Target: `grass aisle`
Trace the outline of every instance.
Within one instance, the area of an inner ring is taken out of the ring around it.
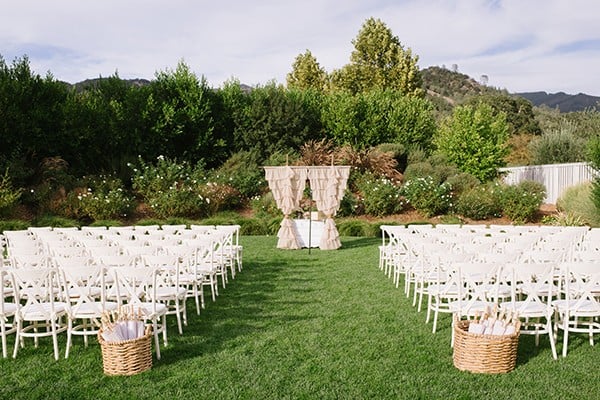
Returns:
[[[177,335],[174,319],[170,319],[170,346],[162,351],[163,358],[149,371],[133,377],[105,377],[102,373],[100,350],[95,342],[87,349],[77,340],[68,360],[53,361],[51,341],[43,341],[37,350],[30,343],[15,359],[0,360],[0,394],[2,398],[68,398],[119,399],[158,398],[271,399],[392,399],[404,398],[528,399],[600,398],[600,387],[597,383],[599,346],[590,347],[584,337],[573,337],[567,358],[553,361],[545,337],[537,351],[530,337],[521,337],[517,369],[508,375],[488,376],[460,372],[453,367],[450,346],[450,318],[442,318],[438,334],[431,334],[431,326],[424,323],[425,314],[416,312],[404,295],[377,268],[379,239],[343,237],[343,248],[335,251],[306,250],[286,251],[275,249],[276,237],[243,237],[244,253],[244,268],[213,303],[209,300],[201,316],[197,317],[192,306],[188,311],[189,325],[182,336]],[[59,343],[64,351],[64,339]]]

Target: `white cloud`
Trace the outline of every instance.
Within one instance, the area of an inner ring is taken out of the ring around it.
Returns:
[[[117,72],[124,78],[141,77],[151,79],[156,71],[174,67],[181,58],[198,74],[206,76],[211,85],[218,86],[233,76],[248,84],[265,83],[273,78],[283,83],[295,57],[309,48],[328,72],[348,62],[352,49],[351,40],[355,38],[363,22],[371,16],[382,19],[412,52],[420,56],[420,67],[458,64],[459,70],[477,79],[483,74],[490,76],[489,84],[514,91],[537,91],[600,94],[600,81],[595,78],[600,62],[600,34],[597,29],[600,3],[592,0],[565,1],[561,0],[432,0],[428,1],[410,0],[350,0],[343,2],[328,0],[287,1],[283,0],[227,0],[217,1],[169,0],[140,0],[89,2],[74,0],[57,0],[50,2],[23,0],[3,6],[0,18],[0,52],[7,61],[28,53],[32,67],[38,73],[52,72],[56,78],[72,82]],[[578,51],[571,44],[580,42],[588,44]]]

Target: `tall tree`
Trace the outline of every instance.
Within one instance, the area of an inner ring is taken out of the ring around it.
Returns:
[[[533,106],[531,102],[521,97],[514,97],[506,93],[498,92],[500,93],[486,93],[471,97],[462,104],[476,105],[479,103],[485,103],[491,106],[495,113],[505,113],[506,119],[509,126],[509,135],[524,134],[538,135],[541,134],[541,130],[533,112]]]
[[[207,166],[213,166],[222,160],[227,145],[222,138],[217,138],[213,135],[214,121],[212,114],[212,100],[211,91],[204,77],[200,79],[193,73],[185,63],[180,62],[175,70],[156,73],[156,78],[150,85],[150,92],[144,112],[144,116],[152,135],[151,142],[159,154],[169,157],[188,161],[194,164],[199,161],[204,161]]]
[[[292,71],[287,76],[287,86],[291,89],[307,89],[324,90],[327,83],[327,73],[319,64],[316,59],[308,49],[304,54],[299,54],[296,58],[292,66]]]
[[[417,64],[419,56],[413,56],[410,48],[404,49],[397,36],[393,35],[392,31],[379,19],[369,18],[363,25],[356,38],[352,42],[355,48],[351,55],[351,62],[339,70],[334,71],[331,77],[332,81],[332,88],[347,90],[353,93],[365,92],[376,88],[383,89],[395,89],[406,95],[422,97],[424,93],[422,86],[422,79]]]
[[[483,102],[476,106],[465,105],[456,107],[451,118],[445,120],[434,139],[437,151],[463,171],[473,175],[483,182],[490,180],[498,176],[498,168],[505,165],[504,158],[508,153],[507,141],[509,136],[508,132],[509,128],[504,113],[495,114],[491,106]]]
[[[68,93],[67,85],[55,80],[50,73],[43,77],[31,70],[28,57],[15,58],[11,65],[7,64],[0,55],[0,172],[9,167],[14,183],[20,185],[22,180],[28,179],[44,157],[62,156],[62,146],[69,142],[69,138],[63,137],[63,105]]]
[[[327,131],[332,135],[336,143],[341,145],[348,144],[355,148],[361,148],[375,146],[384,143],[399,143],[406,149],[417,146],[428,152],[436,128],[433,113],[433,108],[430,102],[424,99],[405,96],[394,90],[382,90],[377,89],[364,93],[360,93],[355,95],[342,91],[329,94],[324,103],[322,118]]]
[[[320,111],[321,107],[321,93],[313,90],[287,90],[282,86],[272,82],[265,86],[253,88],[249,94],[244,107],[236,112],[234,117],[235,127],[234,136],[235,150],[247,150],[256,152],[261,160],[278,151],[298,150],[306,141],[322,138],[323,134]]]

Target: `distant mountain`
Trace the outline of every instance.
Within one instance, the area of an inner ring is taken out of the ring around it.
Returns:
[[[97,85],[102,81],[105,81],[112,78],[104,78],[100,77],[102,78],[87,79],[83,81],[79,82],[72,85],[78,92],[90,87],[93,87]],[[122,80],[131,86],[143,86],[148,85],[151,81],[144,79],[124,79]]]
[[[593,108],[600,110],[600,97],[580,93],[576,95],[572,95],[561,92],[557,93],[548,93],[543,91],[511,94],[507,90],[494,88],[481,83],[465,74],[461,73],[456,70],[450,70],[443,67],[431,66],[421,71],[427,98],[431,100],[440,111],[447,111],[457,104],[461,103],[470,97],[485,94],[503,93],[524,98],[529,101],[535,106],[547,106],[553,109],[555,108],[564,113],[578,111]]]
[[[567,94],[563,92],[551,93],[541,91],[539,92],[535,92],[515,93],[515,95],[522,97],[532,102],[533,106],[547,106],[551,108],[557,108],[562,112],[567,112],[582,111],[586,109],[592,109],[600,110],[600,97],[580,93],[576,95]]]

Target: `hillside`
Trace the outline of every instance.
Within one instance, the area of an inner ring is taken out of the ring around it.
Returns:
[[[424,85],[426,89],[428,98],[437,106],[440,111],[447,111],[455,105],[464,101],[470,97],[485,94],[511,94],[506,91],[483,85],[466,74],[435,66],[421,70]],[[557,93],[548,93],[544,91],[537,92],[515,93],[511,95],[522,97],[529,101],[535,106],[546,106],[552,109],[557,109],[563,113],[586,110],[592,108],[599,110],[600,97],[580,93],[576,95],[572,95],[561,92]]]
[[[599,110],[600,97],[580,93],[576,95],[570,95],[563,92],[551,93],[541,91],[539,92],[535,92],[515,93],[515,95],[522,97],[532,102],[534,106],[547,106],[551,108],[558,108],[562,113],[566,112],[581,111],[592,108]]]

